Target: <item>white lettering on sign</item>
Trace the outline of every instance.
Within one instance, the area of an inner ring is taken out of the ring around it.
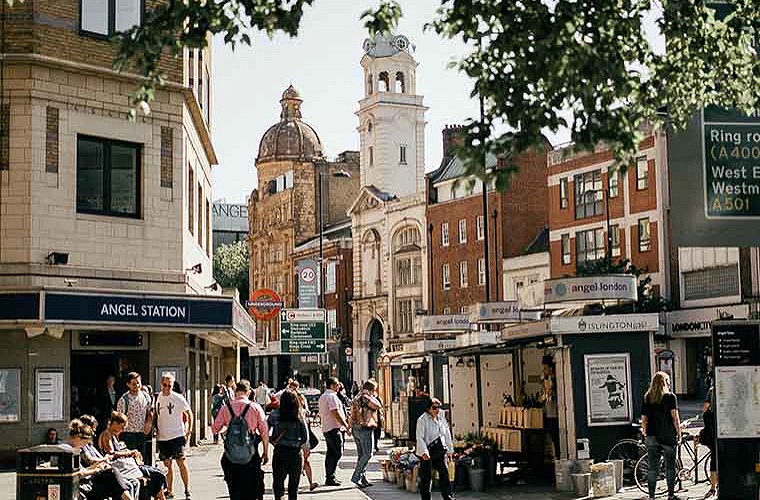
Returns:
[[[104,303],[101,308],[100,315],[105,316],[135,317],[150,318],[187,318],[187,313],[186,306],[166,305],[146,305],[128,304],[122,304]]]

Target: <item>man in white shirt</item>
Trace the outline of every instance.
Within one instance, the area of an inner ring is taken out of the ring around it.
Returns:
[[[262,379],[259,383],[257,388],[255,392],[255,400],[262,408],[266,408],[269,403],[269,389],[266,383]]]
[[[441,402],[436,398],[428,398],[425,405],[425,412],[418,418],[416,426],[416,455],[420,457],[419,484],[419,490],[422,500],[431,500],[431,481],[433,468],[439,472],[440,489],[443,500],[448,500],[452,499],[446,458],[451,460],[453,455],[453,441],[448,424],[441,410]]]
[[[345,410],[336,392],[340,382],[335,377],[329,377],[326,383],[326,389],[319,399],[319,412],[322,424],[326,447],[325,467],[326,471],[325,486],[340,486],[340,482],[336,481],[335,472],[342,456],[343,442],[341,431],[343,428],[350,435],[351,431],[345,414]]]
[[[167,482],[168,488],[167,499],[174,499],[173,488],[173,473],[172,460],[176,461],[179,468],[181,477],[185,490],[185,498],[190,500],[191,496],[189,488],[189,475],[185,459],[185,447],[188,442],[188,438],[192,429],[193,415],[189,404],[183,395],[172,391],[174,376],[170,373],[163,373],[161,380],[161,392],[156,399],[157,425],[157,441],[159,452],[159,459],[162,460],[167,469]]]

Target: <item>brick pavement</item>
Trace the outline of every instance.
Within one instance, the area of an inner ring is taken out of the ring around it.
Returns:
[[[368,479],[375,485],[364,490],[359,490],[350,483],[350,477],[356,458],[354,442],[348,441],[344,456],[339,465],[338,479],[344,484],[340,487],[320,487],[313,492],[304,491],[299,495],[306,500],[411,500],[419,498],[419,494],[413,494],[400,489],[396,485],[382,482],[378,459],[373,459],[368,470]],[[189,461],[191,476],[191,488],[196,500],[226,499],[228,497],[219,462],[222,451],[221,445],[203,444],[192,449]],[[484,493],[460,492],[455,496],[459,500],[568,500],[575,499],[574,495],[558,494],[548,486],[522,485],[502,485]],[[0,472],[0,500],[15,500],[15,475],[11,472]],[[324,481],[324,444],[322,441],[313,456],[312,463],[316,480],[321,483]],[[701,484],[680,495],[683,500],[701,499],[707,489],[707,485]],[[637,489],[633,488],[615,496],[613,500],[637,500],[643,496]],[[266,466],[267,500],[272,500],[271,483],[271,467]],[[383,441],[379,458],[383,459],[391,445],[389,441]],[[175,473],[175,492],[183,492],[178,473]],[[437,500],[441,496],[434,492],[432,497]],[[306,480],[302,479],[302,485],[306,485]],[[178,494],[178,500],[183,497]]]

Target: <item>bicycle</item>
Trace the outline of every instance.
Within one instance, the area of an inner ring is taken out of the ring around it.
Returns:
[[[709,465],[711,454],[709,450],[703,455],[699,455],[699,444],[696,436],[682,432],[682,440],[677,446],[676,467],[676,475],[677,491],[685,491],[684,483],[689,481],[696,485],[708,481],[710,476]],[[635,479],[637,487],[644,493],[648,493],[648,475],[649,467],[648,458],[645,454],[638,461],[635,467]],[[667,493],[667,485],[665,471],[664,457],[661,456],[659,465],[655,496],[661,496]],[[694,417],[683,422],[680,427],[685,431],[691,423],[700,417]],[[700,464],[703,468],[703,474],[699,475]],[[687,453],[684,458],[684,451]]]
[[[608,460],[623,460],[623,476],[625,485],[631,485],[635,483],[635,467],[640,458],[646,456],[647,450],[645,445],[640,423],[635,423],[631,426],[636,429],[637,439],[625,438],[618,441],[610,450],[608,454]]]

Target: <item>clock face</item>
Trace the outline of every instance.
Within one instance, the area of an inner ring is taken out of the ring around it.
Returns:
[[[370,39],[365,39],[364,43],[363,44],[363,48],[365,52],[369,52],[373,45]]]
[[[402,35],[398,35],[400,36],[395,37],[393,41],[394,46],[398,49],[402,51],[407,49],[409,45],[409,41],[408,38]]]

